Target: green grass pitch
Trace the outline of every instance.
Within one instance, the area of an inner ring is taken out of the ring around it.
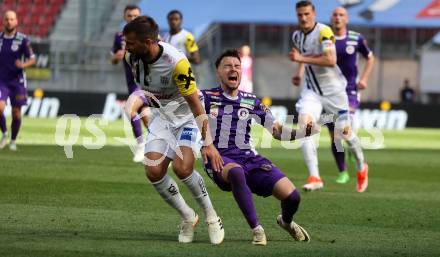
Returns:
[[[113,137],[123,137],[122,122],[111,123],[107,126],[100,126],[107,137],[106,146],[98,150],[88,150],[81,145],[82,137],[91,135],[82,127],[78,143],[73,149],[73,159],[67,159],[62,148],[54,143],[55,120],[39,120],[25,119],[18,143],[18,152],[0,151],[0,256],[64,257],[73,256],[396,256],[440,256],[440,130],[412,129],[384,133],[383,148],[376,150],[366,150],[365,154],[370,166],[370,185],[366,193],[360,194],[355,192],[355,174],[351,171],[351,181],[346,185],[339,185],[334,182],[337,172],[330,150],[327,132],[323,131],[319,153],[320,167],[326,188],[318,192],[302,193],[302,202],[295,220],[309,231],[312,240],[309,244],[294,242],[276,223],[276,217],[279,213],[279,202],[272,198],[255,198],[258,213],[268,238],[268,245],[264,247],[251,246],[251,233],[231,194],[220,191],[205,175],[209,192],[214,204],[224,223],[226,234],[224,244],[217,246],[210,245],[205,224],[201,223],[197,228],[194,243],[182,245],[177,242],[179,218],[177,214],[162,201],[145,178],[143,168],[132,162],[129,148],[119,143]],[[302,186],[308,176],[300,150],[282,149],[277,142],[273,148],[258,150],[281,168],[297,186]],[[201,213],[184,186],[180,184],[181,191],[189,204]],[[256,128],[256,137],[262,129]],[[202,171],[198,162],[198,170]]]

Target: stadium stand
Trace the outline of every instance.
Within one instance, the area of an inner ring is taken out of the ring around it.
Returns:
[[[2,12],[9,10],[15,10],[19,20],[19,31],[32,36],[42,38],[46,38],[52,30],[57,19],[62,10],[65,0],[5,0],[0,3],[0,8]]]

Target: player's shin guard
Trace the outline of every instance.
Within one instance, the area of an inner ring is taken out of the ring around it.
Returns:
[[[350,137],[347,139],[347,143],[348,143],[350,149],[354,155],[356,159],[357,167],[358,170],[363,170],[365,162],[364,157],[359,138],[352,132]]]
[[[303,139],[301,146],[304,157],[305,162],[310,174],[310,176],[312,176],[320,178],[318,166],[317,150],[316,147],[315,139],[312,135],[312,137],[308,137]]]
[[[188,188],[192,194],[199,205],[203,208],[207,221],[212,221],[218,219],[217,215],[214,209],[206,188],[203,177],[196,171],[194,170],[192,174],[185,179],[181,180]]]
[[[297,212],[300,202],[300,195],[297,189],[295,189],[288,197],[281,201],[282,217],[283,221],[288,224],[290,224],[291,223],[293,219],[293,215]]]
[[[152,184],[161,197],[172,207],[178,211],[181,216],[184,220],[190,220],[194,218],[194,211],[186,203],[179,191],[178,185],[176,183],[169,175],[165,175],[161,180],[153,183]]]
[[[232,190],[233,195],[238,205],[241,210],[251,229],[256,228],[259,224],[253,200],[252,193],[246,182],[244,170],[240,167],[235,167],[230,169],[228,174],[228,178],[231,184]]]
[[[142,135],[142,130],[141,119],[137,119],[137,117],[132,117],[131,120],[131,124],[133,132],[134,135],[136,139],[138,144],[142,144],[144,141]]]
[[[4,113],[0,113],[0,129],[3,134],[5,134],[7,132],[6,119]]]
[[[19,119],[14,119],[13,117],[11,125],[11,140],[15,141],[19,132],[21,125],[21,120],[22,122],[21,118]]]

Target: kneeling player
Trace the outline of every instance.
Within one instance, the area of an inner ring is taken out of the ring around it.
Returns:
[[[300,194],[290,180],[270,161],[262,156],[257,154],[251,143],[251,121],[253,117],[271,131],[274,138],[281,140],[281,135],[287,135],[289,141],[296,138],[296,130],[285,128],[275,122],[270,112],[255,95],[238,90],[239,83],[241,78],[241,62],[238,50],[227,50],[216,60],[217,76],[220,81],[220,87],[208,90],[202,90],[206,112],[209,116],[210,126],[213,130],[214,144],[220,152],[224,162],[224,167],[220,173],[212,170],[210,163],[205,163],[205,169],[218,187],[225,191],[232,191],[234,197],[253,232],[253,245],[267,245],[264,229],[259,222],[253,202],[252,193],[265,197],[272,195],[281,201],[281,214],[277,218],[278,224],[290,234],[296,241],[309,241],[310,237],[306,231],[292,220],[298,208],[300,201]]]

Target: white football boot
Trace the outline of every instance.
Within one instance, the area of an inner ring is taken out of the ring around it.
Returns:
[[[215,220],[206,222],[208,227],[208,232],[211,243],[215,245],[221,244],[223,242],[225,234],[222,222],[220,217],[217,217]]]
[[[195,215],[193,219],[189,220],[183,220],[180,225],[180,230],[178,238],[178,241],[181,243],[189,243],[193,242],[194,234],[195,227],[196,227],[199,221],[199,218],[197,214],[195,213],[194,212]]]

